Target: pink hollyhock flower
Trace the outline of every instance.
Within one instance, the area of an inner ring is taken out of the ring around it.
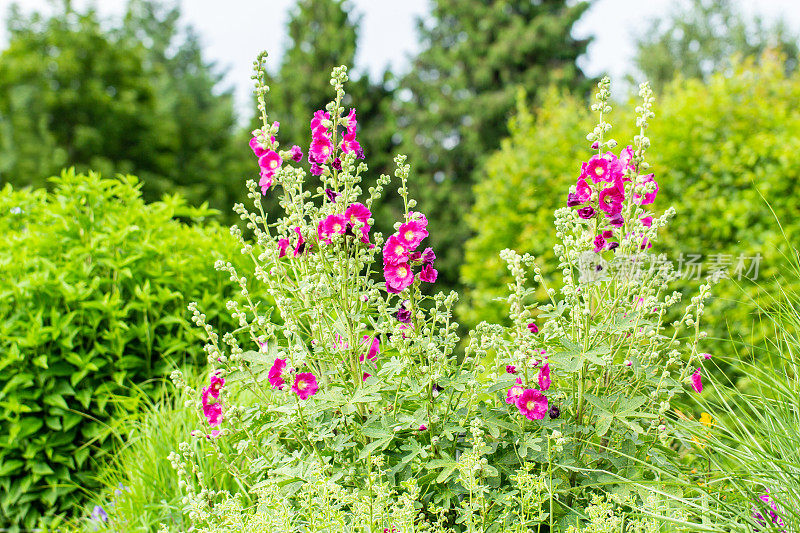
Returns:
[[[785,526],[784,522],[778,513],[781,511],[776,501],[772,499],[767,488],[766,494],[759,496],[759,500],[770,507],[768,511],[769,517],[771,523],[770,526]],[[767,526],[766,518],[764,517],[762,513],[757,507],[753,506],[752,513],[753,518],[762,526]],[[784,530],[780,530],[783,533],[787,532]],[[759,531],[758,529],[754,529],[754,531]]]
[[[273,183],[273,173],[265,172],[267,171],[262,170],[260,174],[259,186],[261,189],[262,195],[266,195],[267,190],[270,188]]]
[[[323,172],[322,167],[321,167],[315,162],[311,164],[310,172],[312,175],[317,176],[321,175]]]
[[[419,279],[424,282],[430,283],[434,283],[438,276],[438,271],[430,264],[425,264],[422,269],[419,275]]]
[[[289,240],[286,238],[282,238],[278,240],[279,254],[279,258],[286,256],[287,249],[289,248],[290,244]]]
[[[347,221],[355,227],[359,223],[364,226],[368,226],[368,221],[371,215],[371,211],[361,203],[354,203],[349,205],[345,211],[344,215]]]
[[[324,192],[327,198],[330,202],[335,202],[336,200],[340,195],[340,193],[336,192],[329,188],[326,188]]]
[[[218,398],[222,387],[225,383],[225,379],[215,374],[210,377],[210,385],[209,389],[210,393],[214,398]]]
[[[255,155],[260,158],[262,156],[266,154],[268,150],[263,147],[255,136],[250,139],[249,144]]]
[[[222,408],[221,404],[217,403],[209,404],[203,406],[203,412],[204,416],[207,420],[208,424],[213,427],[217,426],[221,423],[223,418],[222,413]]]
[[[585,180],[586,179],[579,179],[576,186],[576,190],[575,194],[576,198],[580,203],[584,203],[588,201],[591,197],[592,192],[591,188]]]
[[[318,389],[316,378],[311,372],[307,372],[303,373],[300,373],[296,375],[292,390],[301,400],[305,400],[316,393]]]
[[[619,160],[622,165],[624,169],[635,171],[634,160],[634,152],[632,146],[629,145],[621,151]]]
[[[278,170],[282,163],[282,159],[278,153],[273,150],[268,150],[267,153],[260,157],[258,162],[261,169],[267,173],[273,174]]]
[[[294,252],[294,256],[296,257],[303,253],[306,247],[306,243],[304,238],[299,227],[295,227],[294,229],[298,236],[298,241],[295,247]]]
[[[370,337],[369,335],[364,335],[361,340],[361,344],[370,344],[366,358],[370,361],[375,361],[380,352],[380,342],[378,337],[373,337],[371,342],[369,341]],[[365,358],[364,354],[361,354],[359,360],[364,363]]]
[[[606,241],[603,235],[597,235],[594,240],[594,253],[598,253],[602,252],[606,245]]]
[[[420,220],[411,220],[411,221],[401,224],[397,231],[397,235],[406,248],[410,250],[415,249],[428,235],[425,224]]]
[[[551,379],[549,363],[545,363],[543,367],[540,370],[538,376],[538,381],[540,388],[543,392],[548,390],[551,384]]]
[[[213,439],[219,437],[219,436],[221,433],[221,431],[219,430],[212,430],[208,435],[207,433],[206,438],[209,439]]]
[[[413,211],[409,211],[407,218],[410,221],[415,221],[421,223],[422,227],[426,228],[428,224],[428,220],[423,213]]]
[[[299,162],[303,159],[303,154],[302,150],[299,146],[295,145],[294,144],[290,150],[290,156],[294,162]]]
[[[356,139],[356,132],[346,133],[343,137],[340,147],[344,153],[354,152],[358,153],[361,149],[360,143]]]
[[[659,190],[658,185],[654,178],[654,174],[649,174],[641,178],[642,184],[647,184],[652,183],[655,185],[655,189],[652,192],[646,193],[642,196],[634,193],[634,199],[638,204],[643,205],[647,205],[653,203]]]
[[[423,424],[419,426],[419,431],[426,431],[428,429],[426,425],[424,424]]]
[[[647,216],[649,217],[644,217],[640,219],[641,222],[643,226],[647,227],[651,227],[652,226],[653,218],[652,216]]]
[[[406,306],[407,300],[398,308],[394,315],[397,320],[402,323],[409,323],[411,320],[411,312]]]
[[[287,365],[286,359],[282,359],[276,358],[268,373],[268,380],[271,386],[280,390],[284,389],[285,381],[282,376],[282,375]]]
[[[701,372],[699,368],[697,368],[691,377],[691,383],[693,390],[697,393],[701,393],[703,389],[702,377]]]
[[[526,389],[517,399],[516,404],[521,414],[530,420],[540,420],[544,418],[548,411],[548,400],[538,389]]]
[[[331,139],[325,136],[314,137],[309,148],[309,157],[313,157],[314,161],[313,163],[318,166],[327,162],[333,151],[333,145]]]
[[[409,258],[407,247],[405,245],[397,235],[392,235],[388,238],[384,247],[383,254],[384,265],[394,265],[407,262]]]
[[[320,127],[324,127],[322,123],[323,120],[330,120],[330,114],[323,110],[317,110],[314,114],[311,120],[310,124],[310,128],[312,132]]]
[[[384,267],[384,274],[386,282],[387,291],[395,293],[399,293],[404,289],[412,284],[414,279],[414,275],[409,264],[406,262],[402,262],[397,264],[389,264]]]
[[[613,230],[604,230],[602,233],[603,237],[607,239],[613,238]]]
[[[578,216],[582,219],[588,220],[595,216],[595,209],[591,206],[587,206],[578,210]]]
[[[506,368],[506,372],[512,374],[516,374],[517,372],[515,365],[507,365]]]
[[[362,376],[362,382],[367,380],[368,377],[371,377],[371,374],[364,372]]]
[[[517,400],[523,393],[525,389],[522,385],[522,380],[518,377],[516,380],[516,384],[511,387],[507,392],[507,396],[506,401],[507,404],[516,404]]]
[[[332,243],[330,237],[336,234],[344,234],[346,230],[346,220],[344,215],[338,214],[332,214],[319,222],[318,227],[318,234],[319,240],[328,244]]]
[[[712,355],[709,353],[702,353],[700,354],[699,354],[703,359],[708,360],[712,358]]]
[[[535,323],[532,322],[528,324],[527,327],[532,334],[535,334],[539,332],[539,328],[538,327]]]
[[[356,117],[356,109],[351,109],[346,119],[346,124],[345,126],[348,133],[352,133],[354,134],[357,130],[358,123]]]
[[[598,200],[600,209],[609,215],[613,216],[618,214],[621,212],[624,200],[624,190],[620,181],[612,186],[604,189],[600,192]]]
[[[337,333],[334,337],[333,343],[333,347],[337,350],[345,350],[349,349],[349,343],[345,341],[341,335]]]
[[[594,155],[582,168],[582,173],[580,177],[584,179],[589,178],[596,184],[602,182],[611,182],[622,177],[623,172],[622,166],[617,158],[609,152],[603,155]]]

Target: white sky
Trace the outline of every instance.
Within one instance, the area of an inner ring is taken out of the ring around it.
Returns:
[[[227,69],[226,84],[235,88],[237,106],[241,111],[248,108],[252,62],[259,50],[267,49],[276,65],[286,41],[285,27],[293,0],[180,0],[184,21],[194,26],[201,36],[206,58],[216,61],[220,68]],[[632,71],[633,36],[650,18],[662,16],[682,0],[595,0],[591,8],[575,27],[575,34],[578,38],[594,34],[595,38],[581,64],[587,74],[596,75],[606,71],[616,80]],[[363,15],[356,69],[367,69],[376,76],[389,66],[400,72],[408,65],[408,59],[418,48],[415,20],[428,12],[428,0],[351,0],[357,12]],[[800,30],[800,0],[739,0],[740,6],[748,16],[761,15],[769,22],[783,17],[791,29]],[[103,16],[117,15],[123,11],[126,0],[73,0],[73,5],[79,8],[91,3],[97,6]],[[24,10],[50,10],[49,0],[17,0]],[[0,31],[4,31],[7,10],[13,0],[0,0]],[[0,42],[4,45],[7,36],[1,35]]]

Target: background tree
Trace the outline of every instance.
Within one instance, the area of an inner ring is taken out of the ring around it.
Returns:
[[[712,73],[730,71],[734,55],[758,57],[768,48],[775,49],[785,55],[785,71],[790,74],[797,66],[798,38],[781,20],[769,26],[759,17],[745,18],[732,0],[691,0],[674,5],[670,15],[652,20],[647,30],[637,38],[638,51],[635,58],[635,65],[657,90],[677,76],[707,80]]]
[[[0,56],[0,181],[19,185],[40,184],[66,166],[96,170],[108,175],[116,173],[136,173],[142,177],[144,198],[151,200],[161,197],[164,192],[182,192],[192,204],[208,200],[216,207],[228,209],[243,182],[231,176],[238,160],[243,160],[247,152],[234,149],[231,140],[236,125],[231,93],[216,91],[221,77],[202,57],[199,42],[191,29],[178,28],[178,9],[147,0],[131,0],[124,21],[116,27],[103,23],[93,9],[78,13],[66,1],[50,17],[36,13],[26,16],[13,6],[6,26],[11,40]]]
[[[462,248],[469,232],[463,221],[463,214],[473,201],[471,188],[481,161],[487,154],[496,149],[507,134],[507,123],[517,87],[522,86],[535,98],[538,89],[551,84],[583,91],[590,85],[575,62],[585,51],[589,40],[574,39],[571,28],[588,7],[588,3],[559,0],[512,2],[489,0],[466,2],[455,0],[435,0],[430,18],[419,21],[418,25],[423,49],[413,62],[411,70],[401,83],[400,125],[405,131],[401,151],[409,154],[416,190],[421,191],[421,206],[431,221],[432,244],[438,255],[437,267],[445,284],[454,285],[457,280]]]

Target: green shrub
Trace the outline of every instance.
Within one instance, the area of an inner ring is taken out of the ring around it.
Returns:
[[[109,404],[110,397],[154,377],[163,376],[178,364],[204,362],[202,343],[198,343],[186,307],[190,301],[207,302],[202,308],[212,310],[232,294],[230,281],[212,268],[216,252],[231,257],[240,255],[228,232],[216,225],[187,225],[175,217],[193,218],[198,222],[212,213],[205,209],[188,209],[179,197],[167,197],[161,202],[144,204],[136,178],[101,179],[98,174],[78,175],[68,170],[54,180],[54,190],[14,190],[8,185],[0,193],[0,271],[4,277],[0,292],[0,527],[16,525],[32,528],[43,516],[46,521],[75,505],[92,482],[92,470],[114,446],[113,431],[115,406]],[[235,324],[223,309],[222,316],[209,315],[208,319],[235,328]],[[157,386],[151,383],[144,389],[154,391]],[[131,408],[120,401],[119,408]]]
[[[651,155],[652,170],[662,186],[655,204],[676,206],[677,222],[663,239],[655,243],[653,251],[664,253],[677,267],[680,254],[703,254],[707,272],[716,254],[725,254],[735,263],[741,253],[746,257],[762,256],[757,281],[773,294],[780,284],[773,280],[785,244],[770,207],[783,220],[790,239],[800,231],[798,192],[800,160],[800,111],[794,103],[800,96],[800,75],[785,76],[780,60],[767,58],[757,66],[744,62],[728,75],[716,75],[706,84],[696,80],[676,80],[657,98],[648,136],[659,141],[659,149]],[[468,243],[461,278],[468,287],[461,309],[462,321],[472,325],[482,320],[497,321],[503,316],[505,285],[510,280],[496,252],[506,247],[544,257],[541,264],[554,264],[547,255],[557,237],[550,227],[554,209],[566,204],[566,188],[576,182],[581,167],[566,162],[590,158],[581,134],[590,121],[581,101],[550,92],[534,116],[522,106],[511,124],[511,136],[487,162],[484,181],[476,186],[476,203],[467,220],[476,234]],[[714,296],[704,319],[710,337],[728,338],[729,329],[738,334],[754,326],[737,284],[755,296],[755,284],[734,278],[715,287]],[[613,112],[611,138],[632,138],[633,117]],[[686,292],[700,281],[681,281],[675,288]],[[553,269],[545,274],[552,279]]]

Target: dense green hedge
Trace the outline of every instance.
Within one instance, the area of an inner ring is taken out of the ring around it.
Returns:
[[[783,239],[778,223],[759,193],[763,194],[795,244],[800,233],[800,112],[800,75],[785,76],[781,62],[767,58],[758,66],[744,62],[727,76],[715,75],[707,85],[695,80],[675,80],[657,98],[648,134],[653,144],[648,156],[661,188],[654,206],[659,213],[674,204],[678,215],[655,248],[677,264],[681,254],[703,254],[707,269],[714,254],[727,254],[735,261],[740,253],[748,257],[762,254],[758,283],[770,290],[778,290],[779,283],[770,279],[777,274]],[[553,210],[565,205],[568,188],[576,182],[581,163],[591,155],[585,136],[594,122],[585,102],[550,92],[535,116],[522,107],[511,124],[512,135],[487,162],[484,181],[476,187],[476,204],[468,219],[475,236],[468,242],[461,280],[469,287],[461,308],[463,321],[471,325],[481,320],[502,320],[505,304],[499,298],[509,277],[497,253],[506,246],[538,255],[547,273],[555,274]],[[754,326],[750,309],[737,285],[753,296],[757,293],[755,283],[728,279],[714,290],[716,297],[706,317],[710,336],[746,333]],[[614,126],[610,135],[623,145],[634,135],[634,118],[615,110],[610,118]],[[697,281],[683,281],[677,287],[696,285]]]
[[[115,444],[112,430],[115,410],[126,405],[109,405],[110,394],[125,394],[126,387],[165,374],[176,364],[204,361],[201,343],[185,306],[197,300],[213,322],[224,321],[228,329],[235,327],[229,315],[215,316],[233,290],[230,281],[212,268],[218,254],[234,259],[241,256],[227,230],[216,225],[191,225],[178,221],[207,216],[205,209],[188,209],[178,197],[167,197],[161,202],[146,204],[141,200],[136,177],[103,178],[66,172],[54,181],[54,191],[4,188],[0,193],[0,315],[0,528],[15,525],[31,528],[43,516],[48,517],[72,509],[92,483],[92,469]]]

